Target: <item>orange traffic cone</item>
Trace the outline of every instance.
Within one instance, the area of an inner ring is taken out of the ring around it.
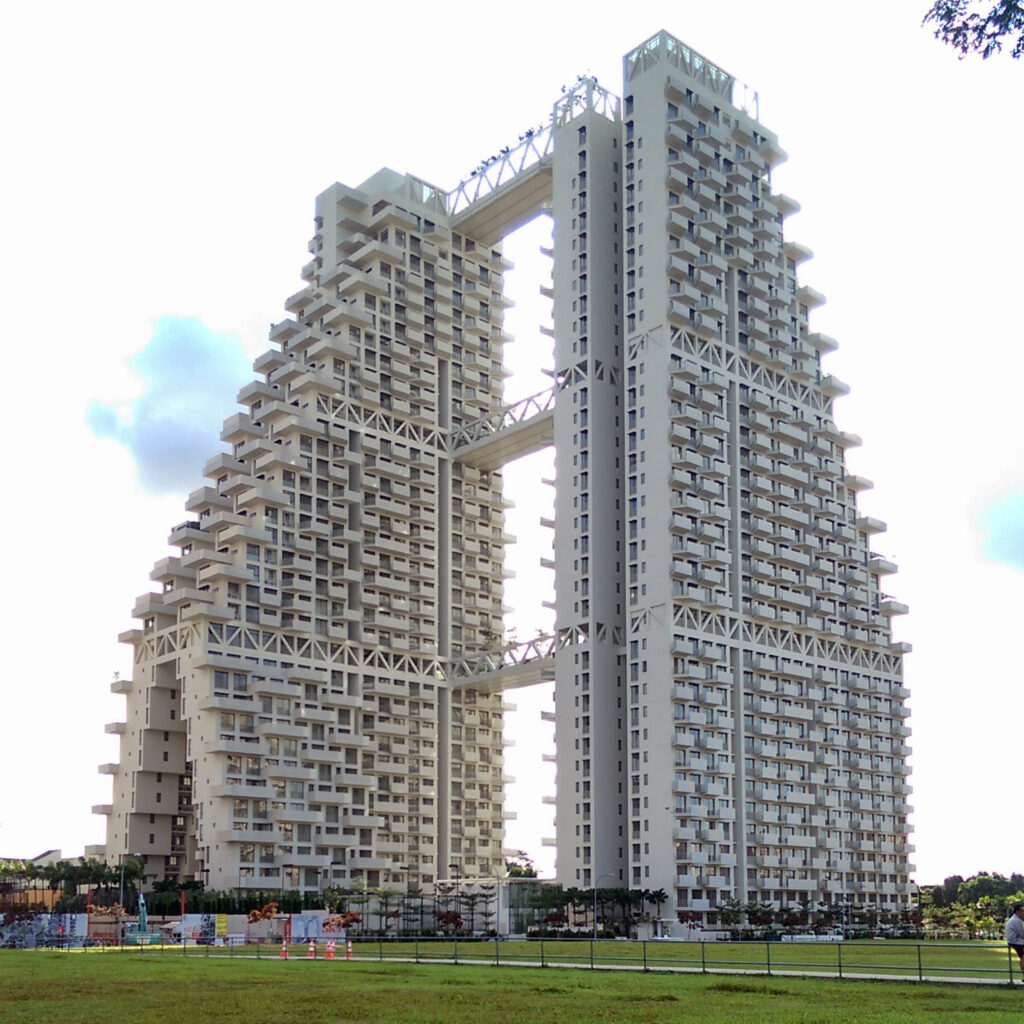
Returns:
[[[351,960],[352,956],[353,944],[350,938],[346,943],[346,951],[345,960]]]
[[[316,949],[315,940],[310,940],[306,956],[306,958],[316,959]]]
[[[325,959],[330,960],[335,960],[335,944],[333,940],[329,940],[326,944]]]
[[[279,958],[282,959],[288,959],[289,955],[286,941],[282,940],[281,952]]]

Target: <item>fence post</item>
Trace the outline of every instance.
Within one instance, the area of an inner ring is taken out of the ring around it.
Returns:
[[[838,957],[838,976],[841,981],[843,976],[842,969],[842,943],[840,940],[836,945]]]
[[[416,963],[419,964],[419,949],[418,934],[414,938],[414,958]]]
[[[382,937],[378,934],[378,958],[379,962],[383,962],[383,942]]]
[[[707,974],[706,959],[706,944],[704,940],[701,940],[700,944],[701,952],[701,964],[702,974]]]
[[[920,942],[917,946],[918,972],[919,981],[923,981],[922,951]]]
[[[499,936],[496,929],[495,936],[495,965],[500,967],[500,949]]]
[[[1011,986],[1014,982],[1014,975],[1013,950],[1008,947],[1007,950],[1008,963],[1009,979]]]
[[[647,941],[643,940],[642,944],[643,950],[643,968],[645,972],[648,970],[647,953]]]
[[[593,938],[589,940],[590,950],[590,965],[592,971],[594,968],[594,943]]]
[[[542,936],[540,939],[540,950],[541,966],[545,967],[546,965],[544,957],[544,941]]]
[[[765,942],[766,948],[766,955],[767,973],[770,978],[771,975],[771,958],[770,953],[771,943],[767,941]]]
[[[457,937],[457,933],[453,938],[453,948],[454,954],[453,958],[456,965],[458,964],[458,956]]]

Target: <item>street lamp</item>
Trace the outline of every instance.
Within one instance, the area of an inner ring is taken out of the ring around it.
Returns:
[[[335,888],[335,879],[339,870],[345,867],[345,861],[332,861],[329,870],[329,884],[328,888]],[[325,902],[325,909],[327,909]]]
[[[498,937],[501,933],[500,925],[501,921],[502,889],[502,882],[505,875],[502,874],[500,868],[495,868],[494,872],[496,880],[496,901],[495,924],[495,932]],[[509,931],[511,931],[511,927],[509,923]]]
[[[409,865],[401,865],[400,870],[405,873],[405,897],[402,916],[406,924],[407,933],[410,929],[412,917],[410,911],[411,885],[411,873],[412,867]]]
[[[598,922],[597,907],[598,900],[597,893],[600,881],[605,878],[616,878],[615,872],[611,872],[600,875],[595,883],[593,894],[593,939],[597,939]]]
[[[122,853],[120,856],[120,871],[119,894],[119,907],[121,908],[123,917],[124,905],[124,863],[126,854]],[[141,859],[144,855],[134,852],[129,855],[134,859]],[[120,927],[118,933],[118,945],[121,945]]]
[[[460,867],[456,864],[448,864],[449,870],[453,873],[455,881],[455,912],[457,917],[461,922],[461,916],[459,915],[460,893]],[[456,926],[456,933],[459,929]]]

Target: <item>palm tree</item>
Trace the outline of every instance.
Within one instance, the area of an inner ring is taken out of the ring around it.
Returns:
[[[811,931],[811,912],[814,905],[814,901],[810,899],[801,899],[799,902],[800,912],[804,917],[805,925],[807,933]]]
[[[16,894],[21,893],[25,901],[28,902],[27,881],[38,877],[37,871],[31,863],[21,860],[0,860],[0,911],[14,907]]]
[[[830,906],[826,900],[819,900],[816,905],[817,923],[819,927],[823,920],[827,927],[831,927],[832,921],[832,916]]]
[[[68,863],[63,881],[64,885],[61,906],[68,912],[73,912],[76,908],[76,902],[81,884],[87,884],[90,876],[89,869],[83,864]]]
[[[351,891],[347,886],[327,886],[323,891],[324,906],[331,915],[343,913],[347,908],[347,898]]]
[[[668,901],[669,897],[663,888],[659,889],[645,892],[644,897],[646,902],[654,904],[657,918],[660,919],[661,915],[660,907]]]
[[[624,888],[610,889],[610,900],[613,910],[617,907],[621,910],[621,917],[627,932],[632,922],[634,909],[642,905],[642,894],[639,890],[633,891]]]
[[[119,871],[119,881],[122,868],[125,884],[125,902],[127,907],[137,903],[138,893],[145,879],[144,863],[141,857],[130,856],[124,858]]]
[[[744,910],[744,906],[742,902],[734,897],[721,904],[718,910],[719,922],[728,927],[735,927],[739,923],[741,915]]]
[[[592,904],[592,896],[575,887],[570,887],[564,891],[564,898],[566,905],[571,912],[568,916],[572,927],[575,928],[579,926],[578,916],[582,910],[584,913]]]
[[[774,904],[768,901],[758,903],[757,901],[750,901],[744,904],[743,910],[747,917],[749,924],[759,926],[770,926],[774,920],[775,914]]]

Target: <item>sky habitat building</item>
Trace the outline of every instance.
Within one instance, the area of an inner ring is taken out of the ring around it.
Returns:
[[[727,901],[829,901],[895,909],[909,900],[907,692],[889,618],[907,610],[882,592],[893,565],[870,550],[883,522],[857,514],[856,493],[870,484],[846,471],[843,453],[857,439],[835,428],[832,400],[847,389],[820,367],[835,341],[812,330],[809,315],[824,298],[797,279],[808,250],[784,237],[783,221],[798,205],[771,188],[771,169],[785,154],[757,116],[756,93],[663,31],[626,55],[621,99],[585,77],[556,101],[551,119],[448,192],[386,169],[355,188],[336,183],[318,197],[305,287],[292,297],[221,435],[228,448],[212,457],[168,541],[181,552],[154,565],[157,590],[135,603],[133,677],[112,684],[126,699],[119,763],[101,766],[113,779],[105,855],[144,853],[148,874],[201,878],[213,889],[314,889],[328,883],[404,887],[503,872],[502,691],[554,678],[557,750],[557,876],[565,885],[665,888],[673,910],[700,917]],[[520,648],[503,643],[503,464],[552,443],[556,452],[555,634]],[[552,217],[553,388],[511,408],[502,404],[503,236],[543,211]]]

